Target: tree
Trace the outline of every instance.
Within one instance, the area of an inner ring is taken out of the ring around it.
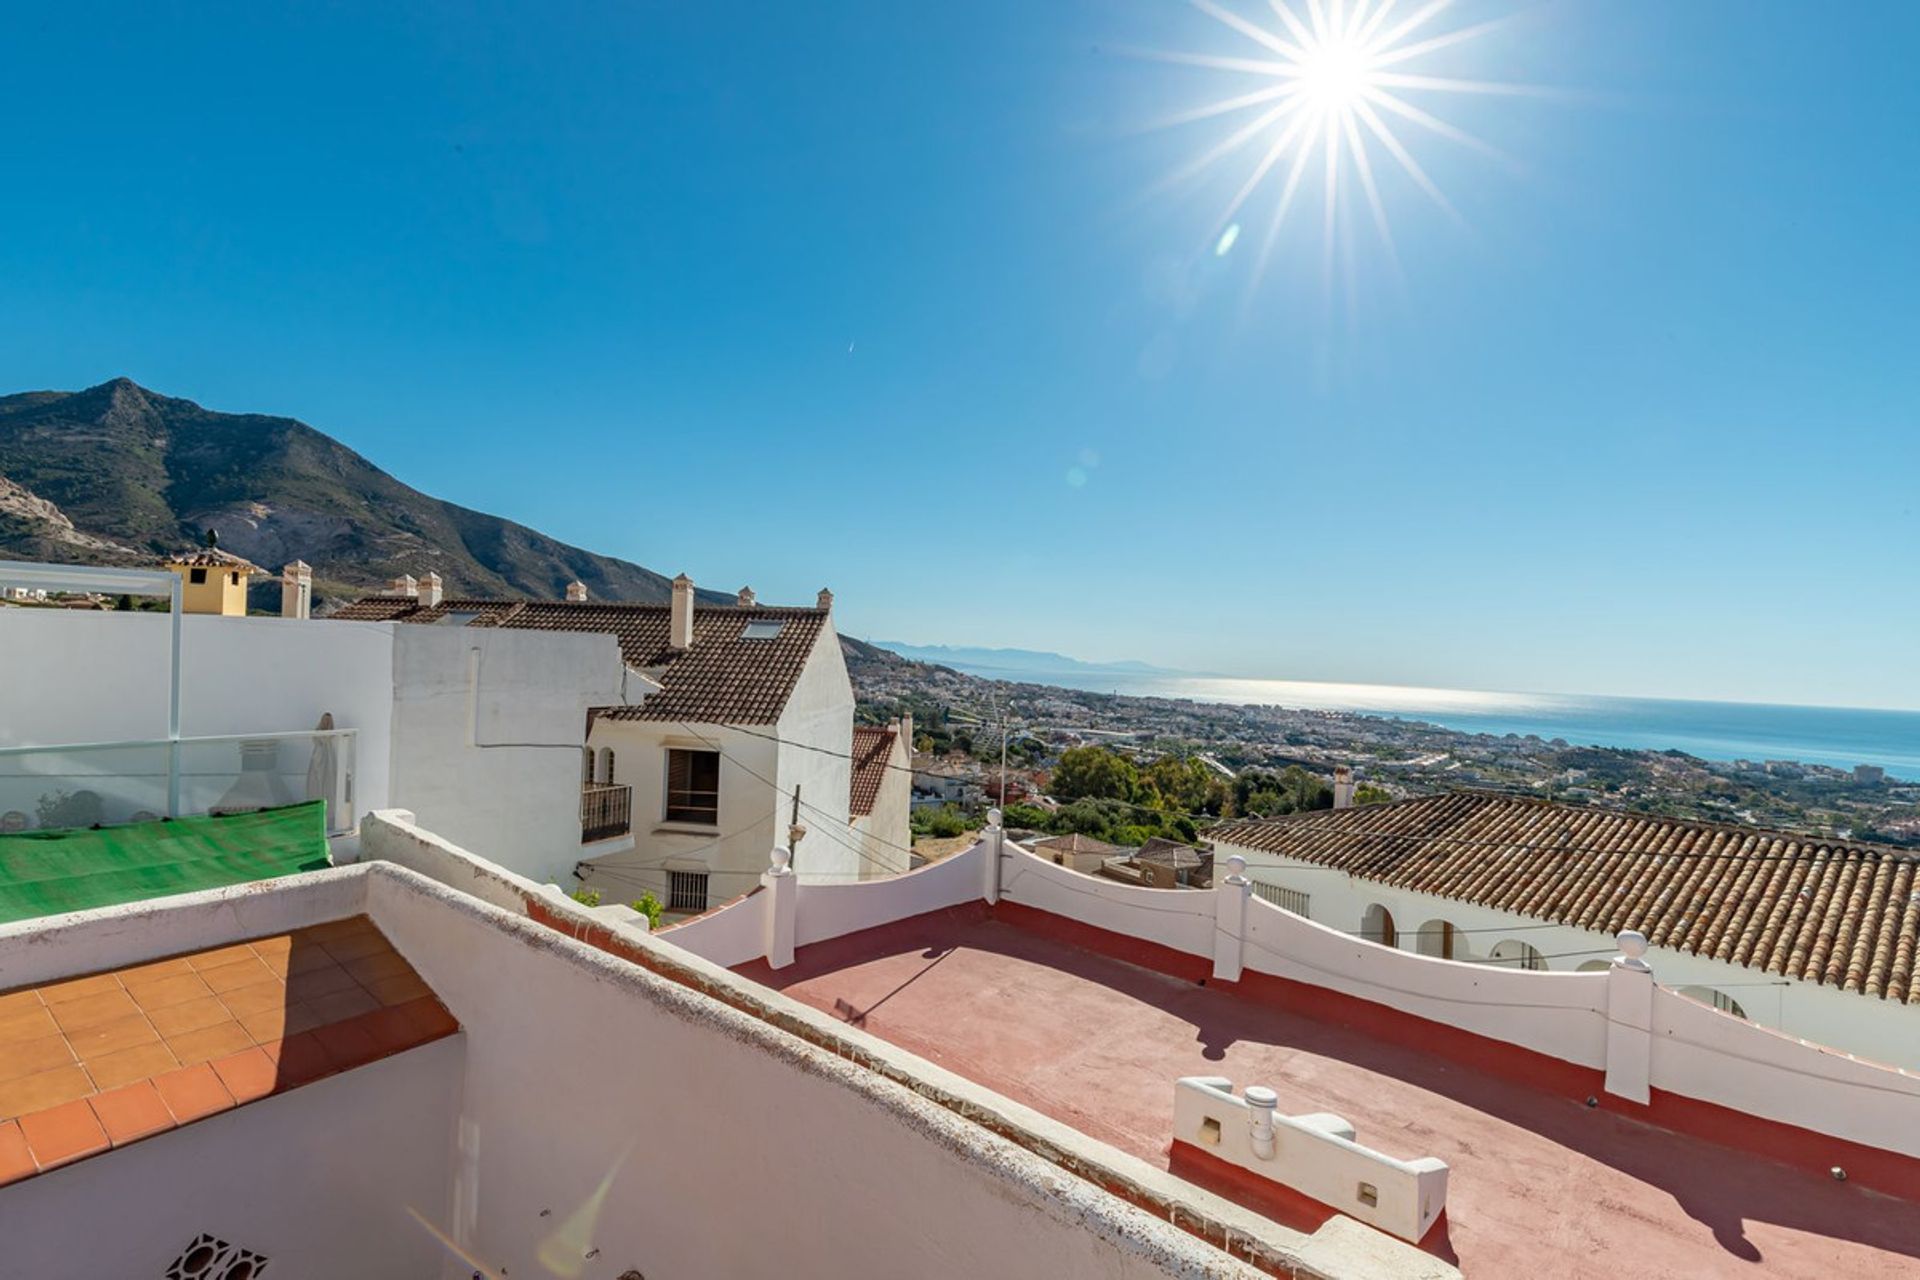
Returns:
[[[1332,807],[1332,790],[1326,783],[1296,764],[1277,774],[1262,770],[1245,770],[1236,778],[1231,789],[1234,815],[1268,817]]]
[[[1369,805],[1387,803],[1391,801],[1393,797],[1386,789],[1373,784],[1360,784],[1355,793],[1354,800],[1356,805]]]
[[[1086,798],[1124,800],[1132,799],[1139,780],[1138,771],[1129,760],[1104,747],[1089,746],[1070,748],[1063,753],[1051,776],[1048,793],[1064,801]]]

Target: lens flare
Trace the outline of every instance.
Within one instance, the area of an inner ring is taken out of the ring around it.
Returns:
[[[1338,236],[1354,221],[1349,211],[1359,206],[1397,272],[1398,257],[1381,182],[1382,171],[1399,173],[1453,220],[1464,221],[1400,134],[1427,135],[1504,160],[1499,150],[1414,101],[1428,95],[1548,95],[1537,86],[1433,74],[1420,70],[1422,58],[1467,43],[1503,24],[1504,18],[1441,30],[1436,22],[1453,0],[1428,0],[1417,7],[1389,0],[1267,0],[1272,13],[1254,21],[1214,0],[1191,0],[1193,6],[1258,49],[1261,56],[1151,51],[1144,56],[1243,78],[1235,93],[1155,122],[1162,128],[1218,122],[1224,134],[1153,187],[1156,193],[1198,179],[1236,156],[1250,157],[1249,167],[1208,234],[1218,257],[1248,230],[1245,209],[1263,189],[1278,184],[1249,283],[1257,283],[1305,187],[1319,190],[1305,200],[1321,204],[1323,272],[1330,290]],[[1351,260],[1351,242],[1341,256]]]

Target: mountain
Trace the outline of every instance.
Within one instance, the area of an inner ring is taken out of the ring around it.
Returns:
[[[449,593],[558,598],[569,581],[583,581],[594,598],[640,601],[667,600],[669,579],[639,565],[575,548],[514,522],[430,497],[399,481],[324,433],[291,418],[214,412],[188,400],[162,396],[121,377],[80,392],[31,392],[0,397],[0,558],[119,564],[152,563],[158,555],[198,543],[205,528],[217,528],[221,546],[275,572],[295,558],[314,566],[317,602],[379,587],[399,574],[439,572]],[[277,607],[277,588],[256,582],[256,606]],[[701,592],[713,602],[731,601],[732,595]]]
[[[913,645],[891,640],[873,640],[871,644],[913,660],[975,673],[1004,677],[1017,674],[1114,673],[1179,675],[1184,673],[1131,660],[1098,663],[1084,661],[1053,652],[1023,649],[935,645]]]

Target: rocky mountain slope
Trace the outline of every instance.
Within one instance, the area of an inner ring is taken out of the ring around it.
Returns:
[[[576,578],[598,599],[666,600],[669,579],[639,565],[567,545],[525,526],[425,495],[399,481],[324,433],[291,418],[214,412],[188,400],[162,396],[121,378],[78,392],[33,392],[0,397],[0,557],[90,563],[141,563],[196,542],[208,526],[218,529],[221,546],[274,571],[297,557],[313,565],[320,600],[359,593],[402,573],[439,572],[449,593],[556,597]],[[273,586],[256,584],[263,605]]]

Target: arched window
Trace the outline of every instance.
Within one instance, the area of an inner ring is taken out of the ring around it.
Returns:
[[[1745,1020],[1747,1016],[1737,1001],[1719,990],[1703,986],[1687,986],[1679,989],[1679,994],[1703,1004],[1707,1004],[1720,1011]]]
[[[1398,948],[1398,936],[1396,924],[1390,912],[1383,905],[1375,903],[1368,906],[1363,914],[1362,935],[1364,939],[1392,948]]]
[[[595,755],[594,750],[590,747],[582,746],[582,766],[581,781],[583,785],[590,785],[594,779]]]
[[[1532,970],[1545,970],[1547,966],[1544,956],[1538,949],[1524,942],[1508,939],[1497,943],[1490,952],[1490,959],[1503,967]]]
[[[1443,920],[1430,920],[1421,926],[1418,937],[1418,952],[1423,955],[1446,959],[1467,959],[1469,950],[1466,941],[1451,922]]]
[[[1582,962],[1577,968],[1577,972],[1594,972],[1605,971],[1611,967],[1611,961],[1603,959],[1595,959]]]
[[[615,755],[611,748],[603,747],[599,753],[599,783],[610,784],[614,782]]]

